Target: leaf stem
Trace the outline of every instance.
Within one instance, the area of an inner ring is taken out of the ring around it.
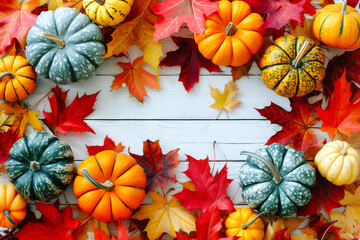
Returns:
[[[36,106],[45,98],[51,93],[55,90],[53,89],[50,90],[50,91],[37,102],[27,111],[30,111]]]
[[[11,237],[17,229],[19,227],[15,226],[16,227],[12,228],[12,230],[8,233],[2,237],[1,236],[0,240],[10,239]]]
[[[216,158],[215,147],[216,141],[214,141],[213,144],[214,160],[213,163],[213,167],[211,173],[212,175],[215,168]]]

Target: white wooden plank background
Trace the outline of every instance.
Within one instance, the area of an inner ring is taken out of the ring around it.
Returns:
[[[216,169],[221,169],[226,162],[229,169],[229,178],[234,179],[228,190],[228,195],[234,199],[234,203],[238,204],[242,202],[237,176],[240,167],[244,161],[244,157],[239,155],[240,151],[245,150],[253,151],[263,146],[270,137],[282,127],[272,125],[253,108],[262,108],[269,105],[271,101],[290,111],[289,100],[279,96],[265,87],[260,76],[260,71],[254,63],[248,77],[244,77],[236,82],[239,93],[236,98],[241,101],[241,105],[229,113],[230,120],[226,120],[225,112],[215,121],[218,111],[209,107],[215,101],[211,98],[209,85],[223,91],[225,83],[231,80],[231,69],[222,67],[223,72],[211,74],[204,69],[201,70],[200,82],[187,94],[178,78],[180,67],[165,67],[159,70],[161,90],[147,89],[149,97],[145,97],[144,103],[138,102],[135,97],[129,98],[128,87],[110,92],[110,87],[115,75],[123,71],[115,63],[119,61],[123,61],[127,59],[114,57],[104,61],[93,77],[85,81],[60,87],[69,90],[68,98],[70,103],[78,92],[90,94],[100,91],[95,104],[95,111],[87,117],[86,121],[97,134],[87,133],[79,134],[71,132],[65,135],[59,133],[58,137],[69,144],[73,149],[77,165],[88,156],[85,145],[102,145],[105,135],[110,137],[117,143],[121,141],[123,145],[130,148],[131,152],[142,155],[142,142],[148,139],[154,141],[160,138],[160,143],[164,153],[180,147],[179,155],[180,165],[174,170],[179,181],[184,182],[188,180],[183,173],[187,168],[187,164],[185,154],[202,159],[209,155],[210,161],[214,161],[213,142],[216,141],[215,149]],[[44,96],[55,84],[48,80],[39,78],[36,90],[25,102],[31,106]],[[161,40],[164,54],[177,48],[170,39]],[[77,203],[71,187],[66,190],[66,198],[72,205]],[[50,110],[48,100],[46,99],[36,106],[35,110]],[[129,50],[132,59],[141,56],[141,52],[135,46]],[[325,52],[329,58],[342,52],[334,49]],[[0,178],[0,183],[8,183],[7,177],[4,173]],[[146,70],[153,72],[149,65],[145,65]],[[65,200],[61,196],[61,203],[66,204]],[[180,190],[179,183],[175,189]],[[40,118],[44,117],[39,113]]]

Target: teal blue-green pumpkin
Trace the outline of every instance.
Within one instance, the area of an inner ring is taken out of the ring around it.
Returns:
[[[14,185],[18,193],[27,201],[34,200],[38,200],[46,202],[59,196],[73,180],[76,174],[76,168],[73,153],[69,145],[66,144],[51,134],[43,132],[33,133],[26,137],[20,139],[11,147],[9,154],[9,158],[5,163],[7,173],[10,180]]]
[[[26,56],[29,63],[35,67],[35,71],[40,75],[53,81],[58,84],[66,84],[89,78],[103,61],[103,56],[105,53],[105,48],[103,44],[103,35],[99,27],[95,24],[85,15],[76,11],[75,9],[63,7],[52,11],[46,11],[42,12],[37,19],[35,24],[29,31],[26,38],[27,43],[26,52]]]
[[[289,216],[296,213],[298,207],[306,205],[312,199],[311,189],[314,185],[316,180],[315,169],[305,161],[304,155],[300,151],[293,149],[287,149],[282,145],[275,143],[257,150],[255,153],[245,152],[240,153],[247,155],[246,163],[242,166],[239,172],[240,184],[242,188],[242,196],[244,200],[249,206],[266,215],[277,216]]]

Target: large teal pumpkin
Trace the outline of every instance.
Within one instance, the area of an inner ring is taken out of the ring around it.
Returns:
[[[27,38],[26,56],[30,64],[34,66],[37,73],[59,84],[66,84],[89,78],[103,61],[102,57],[105,53],[105,48],[103,44],[103,36],[99,27],[95,24],[85,15],[76,11],[75,9],[62,7],[52,11],[45,11],[41,13],[37,19],[35,24],[28,33]]]
[[[39,200],[45,202],[57,197],[61,194],[72,181],[76,174],[76,168],[73,153],[69,145],[64,143],[51,134],[43,132],[33,133],[26,137],[20,139],[11,147],[9,154],[9,158],[5,163],[7,173],[10,180],[14,185],[18,193],[23,196],[26,201]]]
[[[288,216],[296,213],[298,207],[304,206],[311,200],[312,196],[310,189],[314,186],[316,180],[315,169],[305,161],[304,155],[300,151],[293,149],[287,149],[282,145],[275,143],[257,150],[255,153],[245,152],[242,153],[248,155],[246,162],[241,168],[239,173],[240,183],[242,190],[242,195],[244,200],[250,207],[255,209],[259,212],[263,212],[265,215]]]

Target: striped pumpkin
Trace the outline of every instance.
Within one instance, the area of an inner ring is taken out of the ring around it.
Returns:
[[[303,37],[296,37],[289,35],[277,39],[272,46],[267,49],[260,62],[261,74],[263,81],[268,88],[274,90],[278,95],[290,98],[291,97],[296,97],[303,96],[321,87],[321,84],[325,74],[325,66],[324,68],[325,57],[323,51],[317,46],[313,40]]]
[[[10,102],[14,102],[25,99],[29,95],[35,90],[37,76],[33,68],[24,57],[18,56],[8,56],[0,60],[0,99]]]
[[[356,9],[346,5],[347,1],[344,1],[344,3],[330,4],[318,11],[314,18],[313,27],[313,33],[315,38],[319,41],[327,45],[335,48],[348,49],[354,49],[360,47],[360,13],[358,13]]]
[[[85,10],[88,17],[97,24],[103,26],[114,26],[122,22],[128,14],[133,4],[133,0],[83,0],[83,6]]]

